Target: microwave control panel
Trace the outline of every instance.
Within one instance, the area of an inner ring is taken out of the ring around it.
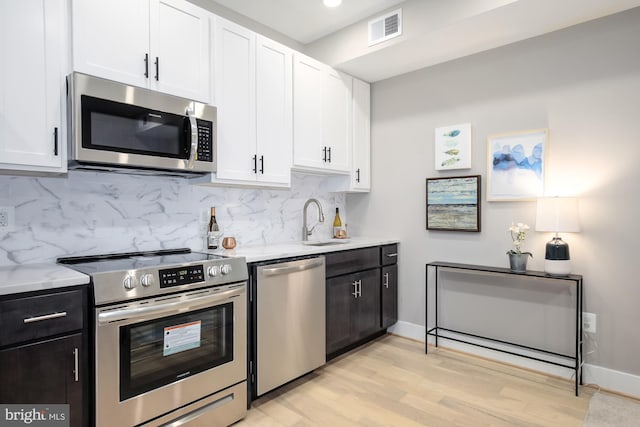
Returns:
[[[198,134],[197,157],[197,161],[213,162],[213,123],[210,121],[197,119]]]

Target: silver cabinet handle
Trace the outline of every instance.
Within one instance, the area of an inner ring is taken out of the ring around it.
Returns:
[[[198,143],[198,132],[197,121],[195,115],[195,111],[193,108],[189,108],[186,113],[190,123],[191,131],[191,145],[188,163],[188,169],[193,169],[193,164],[196,159]]]
[[[25,324],[41,321],[53,319],[65,317],[67,314],[67,312],[57,312],[59,313],[55,313],[44,315],[38,316],[22,319]]]
[[[351,294],[356,298],[361,297],[362,295],[362,280],[357,280],[356,282],[355,280],[352,284],[354,287],[354,292]]]
[[[384,280],[385,278],[383,285],[384,283],[385,288],[389,288],[389,274],[388,272],[384,274]]]
[[[73,353],[74,355],[74,371],[73,369],[74,377],[74,381],[77,382],[79,381],[79,352],[78,348],[75,348]]]
[[[386,254],[387,257],[396,257],[399,255],[396,253],[389,253],[391,254]]]

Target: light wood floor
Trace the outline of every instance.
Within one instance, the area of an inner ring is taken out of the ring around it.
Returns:
[[[392,335],[387,335],[375,341],[336,359],[310,374],[266,395],[254,402],[246,418],[235,426],[446,426],[582,426],[594,390],[581,386],[579,398],[574,396],[573,383],[528,371],[438,348],[425,355],[423,344]]]

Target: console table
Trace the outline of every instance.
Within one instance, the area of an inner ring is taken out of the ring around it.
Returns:
[[[425,313],[425,353],[428,353],[428,335],[435,336],[435,344],[437,348],[439,338],[451,340],[513,355],[570,369],[575,372],[575,395],[578,396],[578,387],[582,382],[582,315],[583,279],[581,275],[552,276],[540,271],[528,271],[524,273],[517,273],[505,268],[504,268],[434,261],[426,264],[425,289],[426,300]],[[505,276],[514,275],[565,282],[569,281],[576,286],[575,311],[575,353],[571,355],[562,354],[539,348],[532,347],[461,331],[449,329],[439,325],[438,310],[438,282],[440,269],[474,271]],[[433,304],[435,311],[435,326],[429,329],[428,325],[429,299],[429,271],[430,267],[435,270],[435,300]],[[521,353],[516,350],[532,350],[543,355],[555,356],[562,359],[566,359],[568,363],[562,363]],[[486,345],[467,341],[463,339],[446,336],[447,332],[460,336],[481,339],[489,342]],[[492,343],[507,345],[515,350],[508,350],[491,345]]]

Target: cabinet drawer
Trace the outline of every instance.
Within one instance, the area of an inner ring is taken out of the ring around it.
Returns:
[[[393,244],[389,245],[381,246],[381,257],[382,265],[389,265],[396,264],[398,255],[397,248],[397,244]]]
[[[371,247],[369,248],[358,249],[346,251],[334,252],[325,254],[326,264],[326,276],[331,277],[368,269],[380,266],[380,251],[379,247]]]
[[[0,336],[0,346],[46,337],[62,333],[83,329],[83,306],[84,294],[82,290],[74,290],[59,293],[0,301],[0,324],[3,330]]]

